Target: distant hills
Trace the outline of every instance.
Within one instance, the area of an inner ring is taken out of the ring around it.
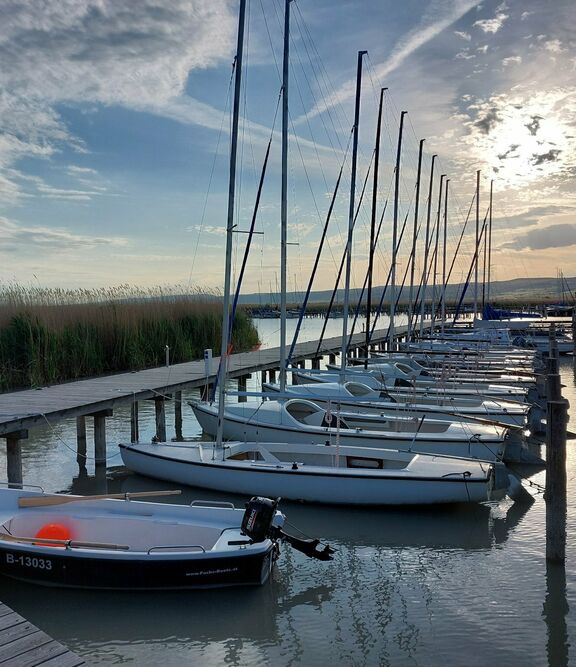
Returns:
[[[517,304],[529,306],[544,303],[559,303],[562,299],[558,278],[521,278],[510,280],[492,282],[490,291],[492,302]],[[260,294],[242,294],[238,302],[249,305],[275,305],[279,303],[279,294],[267,292]],[[576,295],[576,277],[568,278],[564,277],[564,300],[571,303]],[[328,303],[332,294],[331,290],[313,291],[310,296],[309,303]],[[460,298],[462,290],[462,284],[450,284],[447,290],[447,302],[453,302]],[[300,292],[288,291],[287,296],[287,302],[292,304],[301,303],[304,295]],[[381,296],[384,286],[375,286],[373,290],[372,300],[377,303]],[[464,303],[473,303],[473,284],[469,284],[464,301]],[[351,289],[351,302],[357,302],[361,292],[361,289]],[[401,301],[408,301],[409,289],[405,287],[401,295]],[[338,290],[337,301],[341,303],[343,299],[343,290]],[[482,296],[482,287],[479,286],[479,300]]]

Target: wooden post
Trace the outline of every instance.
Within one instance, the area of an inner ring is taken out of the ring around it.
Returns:
[[[543,615],[547,629],[547,649],[548,665],[558,667],[569,667],[569,647],[567,625],[566,620],[569,610],[566,587],[566,569],[564,564],[554,563],[547,561],[546,566],[546,595],[543,607]]]
[[[274,383],[276,382],[276,369],[270,369],[268,373],[269,377],[269,382]]]
[[[547,406],[546,488],[545,492],[546,510],[546,559],[550,561],[564,562],[566,549],[566,518],[567,510],[566,487],[566,436],[567,414],[567,401],[563,400],[549,401]]]
[[[301,369],[305,369],[306,367],[306,360],[304,359],[299,362],[298,365]]]
[[[266,383],[267,379],[267,370],[262,370],[261,373],[261,385],[263,385]]]
[[[165,404],[165,400],[163,396],[157,396],[154,398],[155,408],[156,438],[158,442],[166,442],[166,425]]]
[[[238,391],[241,392],[246,392],[247,388],[247,378],[251,376],[248,375],[243,375],[238,378]],[[238,396],[238,402],[244,402],[248,401],[246,396]]]
[[[336,355],[332,353],[330,353],[329,356],[329,363],[331,364],[335,364],[336,362]]]
[[[312,359],[312,369],[319,369],[320,367],[320,363],[321,359],[320,357],[316,357]]]
[[[183,441],[182,424],[182,391],[176,391],[174,398],[175,403],[174,404],[175,431],[175,439],[178,441]]]
[[[131,442],[136,444],[139,440],[139,404],[137,400],[133,400],[131,407]]]
[[[95,466],[105,466],[107,457],[106,444],[106,417],[111,416],[112,412],[111,410],[106,410],[93,414],[94,424],[94,450]]]
[[[22,488],[23,478],[22,467],[21,444],[21,440],[28,438],[28,431],[23,430],[10,433],[5,435],[7,448],[7,478],[9,488]]]
[[[77,452],[77,462],[80,467],[86,467],[87,455],[87,447],[86,424],[86,416],[78,416],[76,419]]]

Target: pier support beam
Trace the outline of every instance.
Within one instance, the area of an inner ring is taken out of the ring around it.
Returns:
[[[113,415],[113,410],[104,410],[93,414],[94,426],[94,450],[95,466],[106,466],[107,453],[106,448],[106,417],[109,417]]]
[[[329,363],[331,364],[335,364],[336,362],[336,355],[332,353],[330,353],[329,356]]]
[[[243,375],[238,378],[238,391],[241,392],[246,392],[247,388],[247,379],[251,377],[250,375]],[[248,397],[244,396],[238,396],[238,402],[246,402]]]
[[[174,409],[175,431],[175,437],[176,441],[183,441],[182,426],[182,391],[176,391],[174,395]]]
[[[566,546],[566,527],[567,505],[566,489],[567,485],[566,464],[566,447],[567,401],[563,400],[549,401],[547,405],[547,419],[546,484],[545,496],[546,506],[546,560],[556,562],[565,562]]]
[[[22,430],[11,433],[5,435],[7,450],[7,477],[9,488],[22,488],[23,478],[22,467],[21,444],[21,439],[27,439],[28,435],[28,431]]]
[[[139,405],[138,401],[134,400],[131,405],[131,415],[130,419],[131,429],[131,442],[135,443],[139,442]]]
[[[165,400],[163,396],[154,397],[155,410],[156,438],[158,442],[166,442],[166,423],[165,404]]]
[[[87,447],[86,424],[86,416],[78,416],[76,419],[76,428],[77,450],[77,462],[80,468],[85,468],[87,459]]]
[[[316,357],[312,359],[312,369],[316,369],[314,370],[320,369],[320,363],[321,359],[320,357]]]
[[[274,383],[276,383],[276,369],[270,369],[268,373],[269,378],[269,382]]]

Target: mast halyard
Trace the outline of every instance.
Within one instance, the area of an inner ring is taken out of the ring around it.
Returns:
[[[479,211],[480,183],[480,170],[477,170],[476,175],[476,211],[475,234],[475,247],[476,251],[474,267],[474,318],[476,318],[478,313],[478,266],[479,244],[480,240],[479,235],[480,215]]]
[[[230,332],[230,297],[232,266],[232,252],[233,240],[236,173],[241,79],[245,16],[246,0],[240,0],[237,46],[235,61],[235,75],[233,109],[231,141],[230,150],[228,201],[227,220],[225,270],[225,282],[224,287],[221,350],[219,370],[217,381],[219,401],[216,440],[217,446],[221,446],[223,437],[223,426],[225,402],[225,379],[227,375],[228,359],[228,343]]]
[[[360,99],[362,72],[362,57],[367,54],[367,51],[359,51],[357,58],[357,70],[356,85],[355,108],[353,132],[353,140],[350,195],[348,229],[348,233],[346,249],[346,268],[343,313],[343,327],[341,353],[341,367],[340,372],[341,382],[344,382],[347,351],[347,323],[349,307],[349,296],[351,265],[352,241],[355,212],[355,193],[357,162],[358,132],[359,126]]]
[[[283,47],[283,74],[282,97],[282,129],[281,186],[281,256],[280,313],[281,317],[280,336],[280,371],[279,376],[280,392],[284,393],[286,385],[286,367],[287,363],[286,346],[286,314],[287,270],[287,181],[288,159],[288,95],[289,73],[289,46],[290,24],[290,0],[285,0],[284,40]]]

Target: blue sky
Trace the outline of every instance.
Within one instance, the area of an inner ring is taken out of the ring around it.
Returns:
[[[43,3],[3,0],[0,8],[0,282],[69,287],[186,285],[196,288],[222,287],[229,142],[229,86],[237,25],[237,3],[220,0],[185,0],[128,2],[121,0],[47,0]],[[364,181],[373,150],[379,88],[386,85],[378,211],[391,196],[392,170],[400,110],[408,110],[404,139],[400,219],[412,217],[418,140],[425,137],[419,244],[422,240],[430,155],[437,152],[439,169],[449,177],[449,254],[453,252],[474,193],[476,169],[482,171],[481,218],[486,214],[490,180],[495,180],[493,276],[497,279],[576,273],[575,171],[576,167],[576,10],[571,0],[506,2],[463,0],[348,1],[296,0],[292,4],[289,189],[289,288],[304,289],[340,164],[346,167],[316,288],[331,288],[346,234],[350,161],[345,152],[352,122],[356,51],[365,48],[358,182]],[[278,99],[283,3],[279,0],[250,0],[242,104],[240,182],[237,211],[239,230],[248,228],[258,178]],[[280,146],[278,117],[259,218],[244,291],[270,291],[278,277]],[[370,184],[355,230],[353,283],[361,284],[367,260]],[[384,282],[390,259],[391,202],[378,246],[376,283]],[[452,278],[459,281],[466,274],[472,251],[472,221],[468,226]],[[236,265],[246,238],[239,233]],[[401,276],[407,261],[403,249],[398,268]]]

